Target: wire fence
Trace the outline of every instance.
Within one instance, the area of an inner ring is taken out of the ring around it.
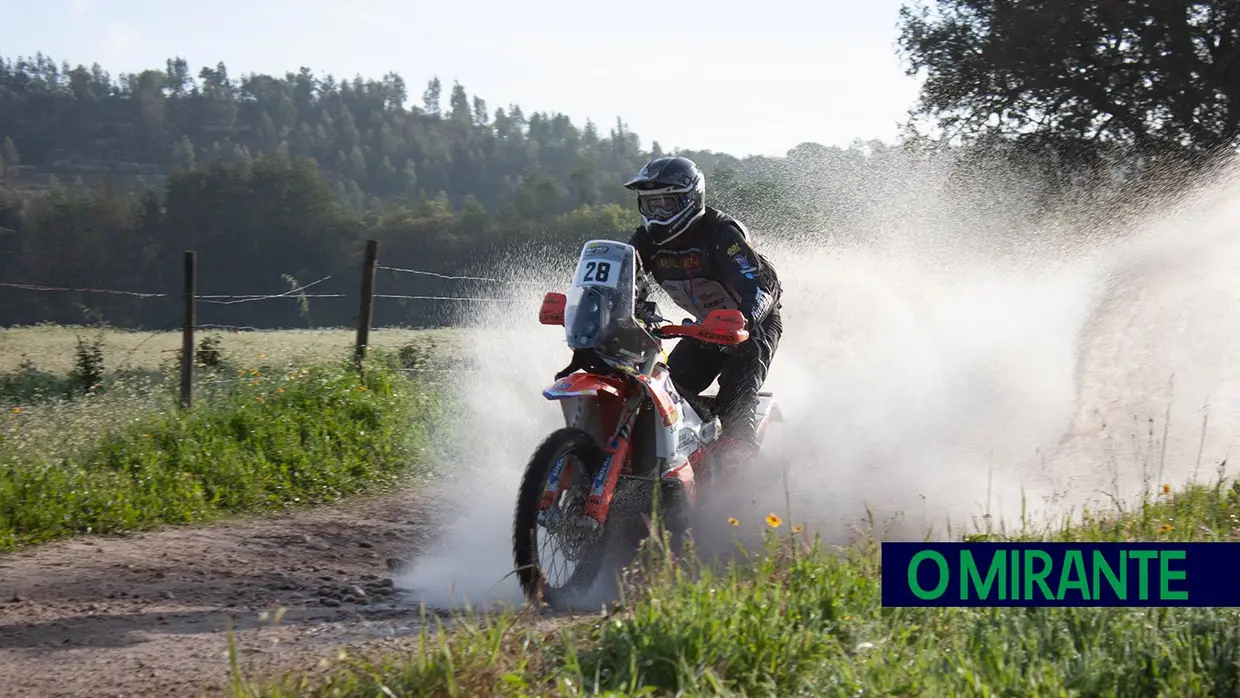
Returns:
[[[152,337],[180,325],[182,338],[180,375],[182,407],[189,408],[193,401],[195,332],[199,330],[265,331],[259,327],[197,322],[197,305],[225,306],[281,299],[340,299],[352,297],[346,293],[306,293],[306,290],[332,280],[336,275],[329,275],[279,293],[255,294],[197,294],[197,252],[188,250],[184,254],[183,289],[181,294],[86,287],[67,287],[6,282],[0,282],[0,288],[43,293],[71,293],[122,296],[140,299],[158,299],[181,298],[183,305],[182,318],[177,322],[158,329],[131,350],[131,354]],[[367,245],[362,271],[361,292],[355,297],[359,304],[354,347],[355,359],[359,368],[368,348],[375,299],[469,303],[520,303],[526,299],[491,296],[472,296],[388,294],[375,292],[376,272],[380,271],[434,278],[447,281],[474,281],[510,286],[533,286],[539,282],[476,276],[450,275],[427,270],[377,265],[378,242],[370,240]],[[421,368],[400,369],[407,373],[472,373],[469,369]],[[233,382],[227,379],[210,383]]]
[[[330,275],[309,283],[277,294],[196,294],[192,297],[199,303],[225,305],[285,298],[347,298],[350,294],[340,293],[301,293],[306,289],[334,278]],[[0,282],[0,288],[46,292],[92,293],[133,297],[142,299],[155,298],[172,298],[174,294],[159,292],[140,292],[124,290],[83,287],[66,287]],[[521,302],[523,299],[488,297],[386,294],[374,293],[372,298],[472,302]],[[422,270],[385,267],[377,267],[377,269],[430,277],[446,280],[459,280],[482,281],[510,285],[538,285],[538,282],[517,281],[484,277],[446,275]]]

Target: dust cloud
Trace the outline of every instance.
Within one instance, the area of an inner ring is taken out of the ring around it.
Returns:
[[[1032,222],[1035,203],[1016,178],[997,179],[991,188],[963,190],[940,169],[908,159],[852,184],[851,236],[828,231],[772,236],[755,229],[759,247],[777,266],[784,286],[784,335],[765,388],[775,393],[787,421],[773,426],[762,459],[736,494],[726,493],[703,510],[698,537],[754,543],[770,511],[840,544],[871,520],[882,538],[916,539],[1041,524],[1085,505],[1097,507],[1169,484],[1216,477],[1240,429],[1240,266],[1240,177],[1225,176],[1136,225],[1121,229],[1036,226]],[[544,436],[561,425],[559,408],[539,393],[569,358],[561,330],[537,324],[537,307],[544,291],[565,287],[574,259],[548,261],[544,252],[530,252],[512,269],[512,301],[471,308],[469,352],[482,369],[455,382],[454,391],[470,413],[454,434],[458,476],[448,490],[455,516],[443,521],[442,539],[398,581],[432,607],[522,600],[511,568],[512,509],[525,460]]]

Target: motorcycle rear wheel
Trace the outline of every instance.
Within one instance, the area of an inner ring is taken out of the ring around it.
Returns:
[[[554,587],[547,578],[546,562],[540,554],[539,546],[544,532],[551,533],[539,523],[539,502],[550,472],[556,463],[569,455],[576,458],[571,479],[562,482],[557,507],[563,507],[563,519],[570,523],[584,519],[584,504],[594,477],[602,466],[604,458],[603,450],[589,433],[579,428],[565,427],[552,432],[538,447],[527,464],[520,488],[514,514],[513,553],[519,581],[526,598],[536,603],[540,600],[553,607],[559,607],[573,595],[589,591],[602,567],[605,549],[603,531],[587,534],[588,540],[576,540],[579,558],[575,568],[563,584]]]

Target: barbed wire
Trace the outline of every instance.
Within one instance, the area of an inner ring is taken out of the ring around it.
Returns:
[[[229,298],[255,298],[278,297],[289,295],[311,287],[333,278],[333,275],[328,275],[317,280],[294,288],[280,294],[271,295],[261,294],[212,295],[196,295],[195,299],[205,299],[218,298],[222,299]]]
[[[343,298],[348,297],[348,294],[304,294],[293,297],[285,293],[262,296],[233,297],[233,300],[205,300],[200,296],[195,296],[196,300],[205,304],[222,305],[228,305],[289,297],[299,300],[305,298]]]
[[[447,275],[429,271],[383,266],[377,266],[376,269],[402,273],[406,273],[415,275],[428,276],[448,280],[472,280],[514,285],[543,285],[542,282],[510,280],[486,277]]]
[[[81,288],[57,287],[28,284],[20,284],[0,282],[0,287],[12,288],[21,290],[90,293],[97,293],[132,296],[143,298],[158,298],[169,297],[164,293],[148,293],[107,289]]]
[[[267,331],[260,328],[249,326],[226,325],[209,323],[211,324],[196,324],[194,327],[195,330],[226,330],[235,332],[248,331],[259,331],[257,332]]]
[[[492,298],[436,296],[397,295],[387,294],[375,294],[374,298],[418,300],[455,301],[490,302],[524,302],[526,299],[514,298]]]
[[[305,298],[332,298],[347,297],[348,294],[301,294],[294,296],[292,295],[311,284],[278,294],[225,294],[195,295],[195,300],[203,303],[225,305],[262,300],[290,297],[298,299]],[[130,296],[144,299],[149,298],[172,298],[175,294],[138,292],[112,289],[61,287],[0,282],[0,287],[45,292],[60,292],[93,293]]]
[[[280,293],[270,294],[195,294],[194,299],[202,304],[228,305],[284,298],[293,298],[297,300],[312,298],[346,298],[351,294],[341,293],[301,293],[306,289],[335,277],[331,275]],[[141,298],[170,298],[176,294],[153,293],[86,287],[66,287],[0,282],[0,287],[31,291],[93,293],[131,296]],[[462,302],[520,302],[524,299],[484,297],[465,297],[430,295],[374,294],[374,298],[409,300],[455,301]],[[378,267],[383,269],[408,273],[427,275],[450,280],[475,280],[517,284],[533,284],[537,282],[511,282],[483,277],[453,276],[418,270],[389,267]]]
[[[331,274],[315,281],[289,290],[279,294],[220,295],[210,296],[196,295],[195,299],[206,303],[222,305],[227,305],[286,297],[295,297],[299,300],[305,298],[326,298],[331,297],[335,298],[346,297],[346,294],[304,294],[299,292],[303,290],[333,278]],[[232,299],[230,300],[211,300],[213,299]]]

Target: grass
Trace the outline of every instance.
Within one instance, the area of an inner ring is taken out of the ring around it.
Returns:
[[[103,363],[115,370],[142,372],[161,371],[174,359],[181,346],[180,331],[148,332],[105,328],[43,325],[0,328],[0,374],[11,374],[19,371],[26,362],[33,362],[41,372],[64,376],[75,368],[74,356],[78,338],[101,342]],[[355,331],[347,329],[316,329],[230,332],[199,329],[196,339],[216,338],[220,349],[225,355],[253,359],[261,354],[270,362],[303,364],[334,360],[352,350],[355,339]],[[381,351],[396,351],[409,345],[442,355],[451,353],[457,345],[458,332],[451,329],[423,330],[397,329],[373,329],[370,334],[370,345]]]
[[[57,371],[26,364],[0,377],[0,551],[84,533],[120,533],[284,506],[328,502],[428,470],[429,432],[441,406],[406,367],[424,362],[430,350],[385,351],[378,347],[360,376],[333,346],[282,353],[276,342],[247,346],[252,355],[244,358],[208,340],[201,344],[193,410],[177,409],[176,355],[142,369],[106,371],[106,362],[119,354],[103,350],[118,335],[106,332],[80,344],[65,359],[47,349],[33,353]],[[72,329],[2,330],[5,346],[42,347],[74,337]]]
[[[773,519],[765,549],[745,562],[718,569],[696,564],[674,565],[656,555],[645,572],[649,585],[630,589],[629,602],[614,612],[560,620],[538,619],[521,610],[490,616],[462,613],[451,631],[423,630],[417,650],[402,656],[350,658],[319,679],[291,676],[276,684],[236,683],[236,695],[281,696],[665,695],[892,696],[1105,696],[1236,695],[1240,690],[1240,612],[1228,609],[905,609],[880,607],[880,549],[871,536],[861,535],[849,548],[830,550]],[[1220,482],[1215,487],[1193,486],[1178,493],[1162,492],[1131,513],[1085,513],[1075,526],[1005,537],[1009,540],[1208,541],[1240,539],[1240,486]]]
[[[1234,695],[1240,692],[1240,611],[1226,609],[882,609],[879,548],[867,533],[845,549],[829,549],[772,517],[765,548],[740,563],[718,568],[655,553],[623,605],[604,613],[548,620],[523,610],[491,615],[460,613],[449,631],[435,621],[417,637],[417,650],[400,655],[350,658],[322,674],[257,684],[235,675],[235,693],[248,696],[533,695],[1099,696]],[[0,357],[27,356],[0,375],[0,549],[86,532],[116,532],[302,502],[326,502],[398,477],[420,464],[437,406],[402,369],[435,363],[433,344],[395,333],[362,376],[337,359],[349,345],[349,333],[252,333],[243,344],[206,343],[194,411],[178,411],[168,352],[144,349],[137,334],[81,332],[99,341],[78,344],[73,330],[35,328],[0,331]],[[1240,485],[1229,485],[1157,491],[1131,512],[1085,513],[1072,525],[987,538],[1100,541],[1240,539]],[[143,354],[137,367],[124,361]]]

